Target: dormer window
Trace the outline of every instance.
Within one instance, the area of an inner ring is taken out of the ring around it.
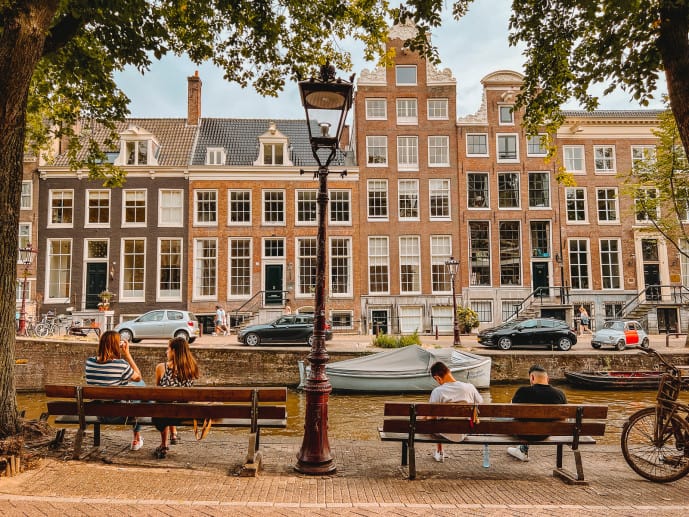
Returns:
[[[160,146],[153,134],[137,126],[132,125],[125,131],[121,133],[121,144],[119,157],[115,161],[116,165],[128,165],[132,166],[143,165],[158,165],[158,159],[160,151]]]
[[[287,137],[278,130],[275,123],[271,121],[268,131],[259,136],[259,154],[254,164],[256,166],[280,166],[284,165],[289,166],[293,165],[289,157],[289,141]]]
[[[209,165],[225,165],[225,152],[224,148],[220,147],[207,147],[206,164]]]

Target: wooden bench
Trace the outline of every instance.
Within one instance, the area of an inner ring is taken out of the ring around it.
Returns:
[[[415,443],[420,442],[478,445],[515,445],[544,446],[557,446],[556,467],[552,474],[571,484],[586,484],[579,447],[583,444],[596,444],[594,436],[604,436],[608,408],[604,405],[567,404],[563,405],[525,404],[491,404],[419,403],[385,402],[384,421],[378,432],[382,441],[402,441],[402,465],[409,465],[409,479],[416,479]],[[563,448],[566,444],[573,451],[576,468],[576,476],[563,468]],[[466,434],[465,438],[457,443],[439,434]],[[473,421],[474,409],[478,410],[478,422]]]
[[[55,415],[57,424],[75,424],[80,425],[76,435],[73,457],[79,459],[84,433],[88,425],[94,425],[94,446],[100,446],[101,425],[126,425],[103,423],[97,417],[135,417],[141,425],[153,425],[152,417],[179,419],[181,425],[192,425],[195,419],[201,424],[204,419],[212,419],[212,427],[245,427],[250,429],[248,453],[241,475],[255,475],[260,467],[262,456],[259,450],[261,428],[286,428],[287,411],[286,407],[287,389],[283,387],[252,388],[248,387],[193,387],[189,388],[126,386],[105,387],[64,385],[46,385],[45,390],[47,398],[59,398],[68,400],[49,400],[47,406],[49,415]]]

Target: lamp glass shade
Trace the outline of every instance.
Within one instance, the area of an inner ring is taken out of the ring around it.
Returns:
[[[28,265],[32,263],[33,259],[34,251],[31,244],[29,244],[24,248],[19,248],[20,261],[24,264]]]
[[[452,277],[456,276],[457,273],[459,268],[459,261],[458,261],[453,258],[451,258],[445,262],[445,264],[447,268],[449,273]]]

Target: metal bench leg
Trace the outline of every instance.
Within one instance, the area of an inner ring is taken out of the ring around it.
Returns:
[[[583,464],[580,452],[578,449],[573,449],[576,471],[576,476],[562,467],[562,445],[558,445],[557,467],[553,472],[553,476],[558,477],[567,483],[573,485],[588,485],[589,483],[585,479],[583,469]]]
[[[73,455],[73,459],[79,459],[80,454],[84,435],[85,429],[80,426],[77,431],[75,438]]]
[[[409,443],[408,449],[409,463],[409,479],[411,480],[415,479],[416,475],[415,460],[415,446],[413,438]]]
[[[261,466],[262,460],[262,453],[257,450],[258,437],[258,433],[250,433],[249,438],[249,445],[246,460],[240,471],[240,477],[256,477]]]
[[[561,469],[563,465],[563,445],[558,443],[557,447],[556,464],[558,469]]]
[[[99,421],[93,424],[94,439],[93,437],[94,442],[94,446],[100,446],[100,442],[101,436],[100,432],[101,430]]]
[[[402,441],[402,456],[401,465],[405,467],[408,463],[408,445],[407,441]]]

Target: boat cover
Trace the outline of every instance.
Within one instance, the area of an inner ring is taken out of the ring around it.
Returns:
[[[438,361],[442,361],[452,370],[470,366],[487,361],[485,357],[449,348],[435,349],[428,349],[415,345],[356,358],[327,364],[325,369],[331,373],[336,373],[340,375],[349,375],[374,374],[385,377],[415,376],[428,374],[432,365]]]

